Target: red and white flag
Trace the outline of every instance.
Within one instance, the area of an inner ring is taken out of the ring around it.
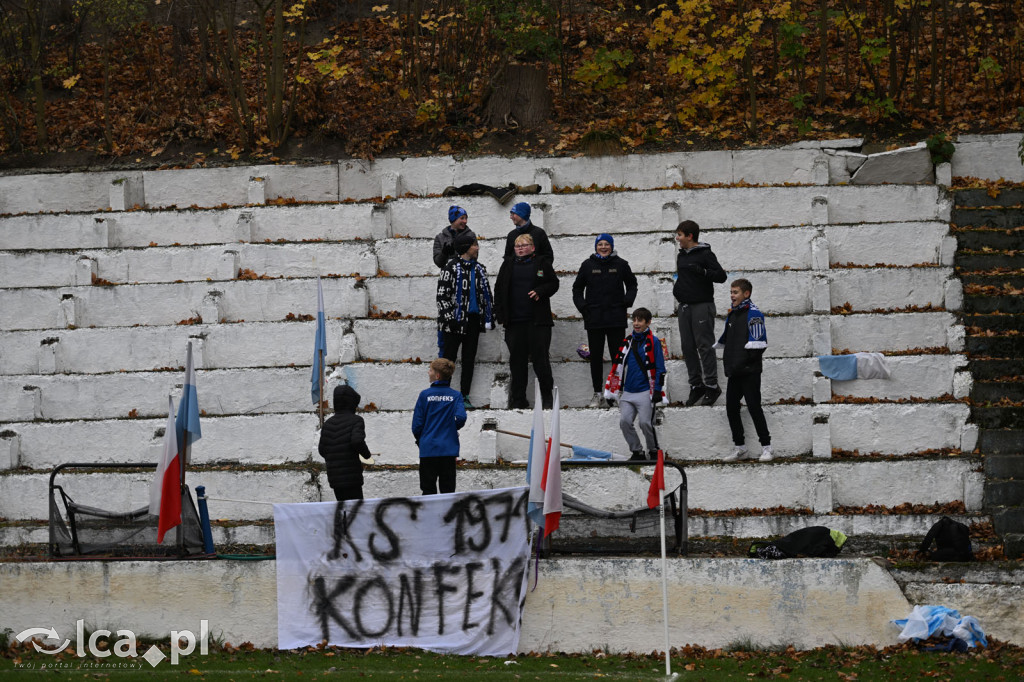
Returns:
[[[657,452],[657,462],[655,472],[652,477],[647,499],[648,507],[652,509],[658,507],[661,502],[661,492],[665,490],[664,469],[664,458],[663,451],[659,448]]]
[[[150,491],[150,514],[158,516],[158,543],[163,541],[165,532],[181,523],[180,459],[175,424],[173,401],[168,395],[169,411],[164,436],[164,447]]]
[[[544,536],[546,537],[559,528],[562,511],[562,496],[560,454],[560,402],[558,388],[555,386],[553,393],[553,409],[542,487],[544,491]]]

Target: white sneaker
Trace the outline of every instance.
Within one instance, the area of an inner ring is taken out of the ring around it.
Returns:
[[[773,449],[770,444],[763,446],[759,461],[764,462],[773,461]]]
[[[746,459],[748,454],[745,446],[735,446],[732,452],[728,456],[724,458],[723,462],[732,462]]]
[[[603,400],[603,394],[599,392],[595,392],[590,403],[586,406],[589,408],[596,408],[601,407],[601,403]]]

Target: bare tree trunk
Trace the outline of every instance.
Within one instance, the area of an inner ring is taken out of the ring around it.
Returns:
[[[513,127],[517,125],[532,126],[547,120],[550,115],[552,106],[552,96],[548,89],[546,65],[506,64],[500,76],[497,87],[488,99],[486,114],[491,126],[497,127],[502,126]]]
[[[817,86],[817,94],[816,101],[819,106],[823,106],[826,95],[828,60],[828,0],[820,0],[819,5],[819,70]]]
[[[48,146],[48,138],[46,128],[45,105],[45,91],[42,78],[45,58],[42,43],[42,33],[44,29],[41,14],[41,10],[35,0],[28,0],[25,5],[25,11],[28,25],[30,56],[32,65],[31,74],[31,80],[34,99],[34,111],[37,147],[42,150]]]

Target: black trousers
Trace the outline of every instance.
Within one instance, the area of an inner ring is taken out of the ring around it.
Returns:
[[[421,492],[425,495],[454,492],[456,485],[456,456],[451,456],[420,457],[419,473]]]
[[[505,340],[509,353],[510,377],[510,405],[514,407],[524,407],[527,402],[526,391],[528,375],[528,366],[531,358],[536,378],[539,384],[543,403],[550,404],[552,400],[553,378],[549,355],[552,327],[548,326],[537,326],[531,322],[509,323],[505,329]]]
[[[461,381],[461,392],[465,397],[470,394],[480,333],[479,313],[468,314],[465,327],[467,330],[467,334],[456,334],[448,332],[443,332],[443,350],[442,357],[455,362],[457,358],[460,347],[462,348]]]
[[[349,487],[331,487],[334,493],[337,501],[354,500],[363,500],[362,486],[351,486]]]
[[[594,392],[602,392],[606,376],[604,372],[604,346],[607,346],[609,358],[614,359],[625,337],[625,328],[599,328],[587,330],[588,345],[591,353],[589,358],[591,378]]]
[[[761,393],[760,389],[761,377],[760,373],[743,374],[733,375],[728,378],[726,393],[726,411],[734,445],[744,445],[745,441],[744,430],[740,415],[741,399],[746,403],[748,411],[754,424],[759,441],[762,446],[771,444],[771,439],[761,404]]]

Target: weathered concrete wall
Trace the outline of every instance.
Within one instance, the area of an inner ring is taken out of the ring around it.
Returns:
[[[0,563],[0,595],[5,606],[5,625],[17,632],[29,627],[51,626],[64,636],[74,632],[77,619],[84,619],[90,628],[128,629],[163,639],[171,629],[189,629],[198,634],[201,619],[209,620],[210,633],[236,645],[248,641],[263,648],[276,646],[276,567],[274,562],[127,562]],[[869,560],[790,560],[786,561],[673,559],[668,562],[671,647],[693,644],[716,648],[747,640],[761,646],[790,644],[802,650],[826,644],[891,644],[897,632],[887,621],[905,616],[912,608],[888,574]],[[519,651],[589,652],[599,648],[617,653],[663,649],[660,561],[644,559],[541,560],[537,590],[528,592]]]
[[[955,152],[951,161],[953,176],[976,177],[989,180],[1003,179],[1015,182],[1024,182],[1024,167],[1018,154],[1018,146],[1022,138],[1021,132],[996,135],[963,135],[955,140]]]

